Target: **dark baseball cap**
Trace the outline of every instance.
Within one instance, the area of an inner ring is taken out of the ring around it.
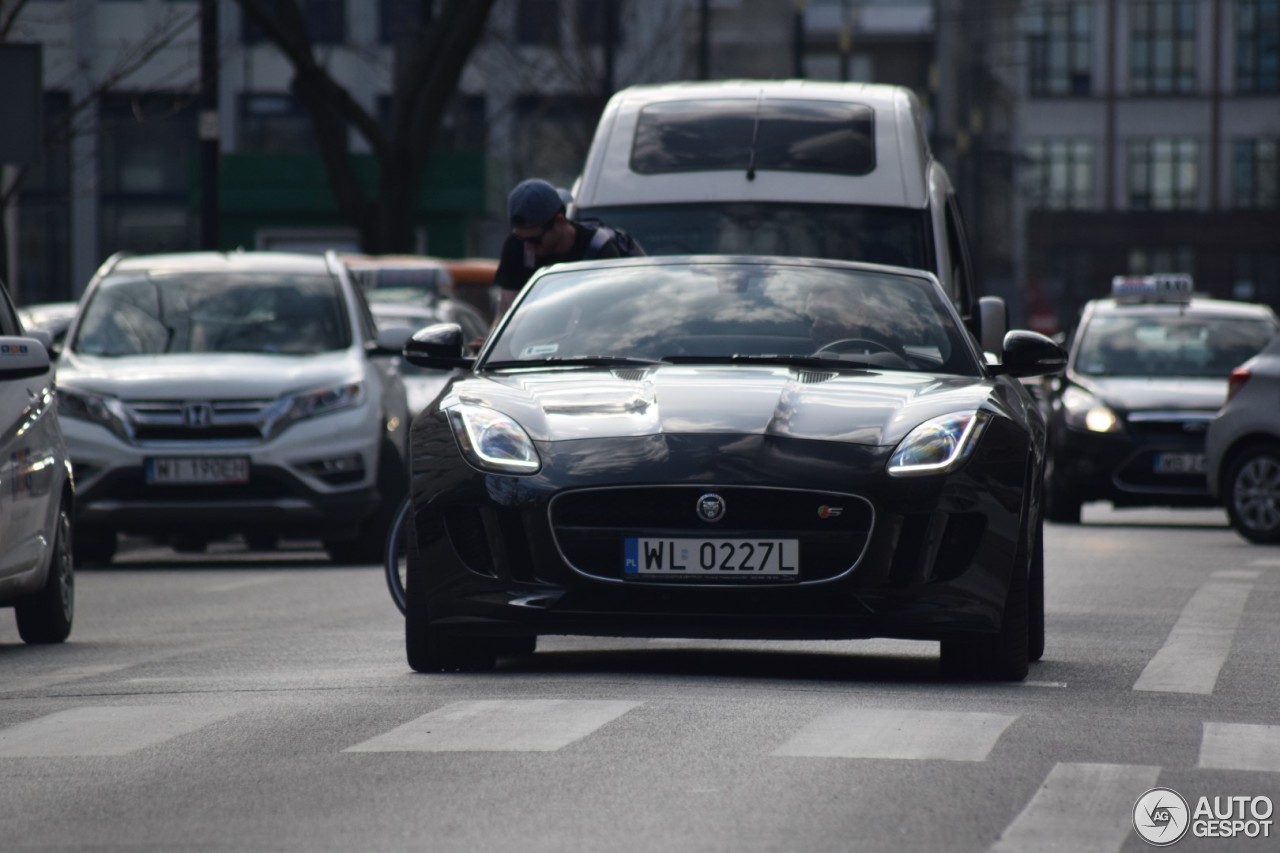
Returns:
[[[559,212],[565,208],[565,203],[557,189],[545,180],[535,178],[522,181],[509,193],[508,204],[510,222],[513,227],[537,227],[545,225]]]

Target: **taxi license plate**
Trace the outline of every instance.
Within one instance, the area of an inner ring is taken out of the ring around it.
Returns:
[[[247,483],[249,479],[249,460],[245,457],[228,457],[194,458],[179,457],[175,458],[147,458],[145,465],[145,480],[151,484],[226,484]]]
[[[794,539],[742,539],[642,538],[625,538],[624,575],[631,578],[656,576],[696,578],[739,579],[750,578],[799,579],[799,542]]]
[[[1164,474],[1202,474],[1206,472],[1205,461],[1205,455],[1194,453],[1156,453],[1154,461],[1154,472]]]

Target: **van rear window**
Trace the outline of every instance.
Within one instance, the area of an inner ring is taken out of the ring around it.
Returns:
[[[631,157],[631,169],[641,175],[697,171],[768,170],[863,175],[870,173],[875,167],[872,107],[857,104],[802,100],[717,99],[653,104],[640,111]]]

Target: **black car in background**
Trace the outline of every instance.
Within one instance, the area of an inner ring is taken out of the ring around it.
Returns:
[[[1231,370],[1261,350],[1280,328],[1280,322],[1268,306],[1195,296],[1190,276],[1164,274],[1140,277],[1115,277],[1112,297],[1087,302],[1071,340],[1066,372],[1047,381],[1045,396],[1050,432],[1046,487],[1046,518],[1059,523],[1080,523],[1083,503],[1107,499],[1115,506],[1212,506],[1218,502],[1209,492],[1205,474],[1205,433],[1225,400]]]
[[[704,256],[640,258],[561,265],[539,271],[474,360],[458,325],[444,324],[420,330],[406,346],[408,360],[426,368],[459,368],[442,393],[414,422],[412,433],[413,538],[407,568],[406,645],[410,667],[422,671],[489,668],[498,655],[531,652],[542,634],[730,638],[903,638],[940,640],[943,668],[958,676],[1020,680],[1044,647],[1041,488],[1046,425],[1020,378],[1061,369],[1064,351],[1041,334],[1008,332],[1001,364],[988,366],[935,277],[926,272],[840,261]]]

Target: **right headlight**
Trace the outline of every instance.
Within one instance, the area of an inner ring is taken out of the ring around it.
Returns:
[[[1117,415],[1096,396],[1072,385],[1063,392],[1061,399],[1067,424],[1072,427],[1098,433],[1113,433],[1122,431],[1122,425]]]
[[[540,469],[540,460],[531,438],[515,420],[495,410],[469,404],[460,403],[445,410],[454,434],[462,453],[472,465],[483,470],[512,474],[534,474]]]
[[[127,440],[131,438],[127,415],[121,401],[115,397],[72,389],[65,386],[57,386],[57,405],[59,417],[86,421],[103,426],[122,439]]]

